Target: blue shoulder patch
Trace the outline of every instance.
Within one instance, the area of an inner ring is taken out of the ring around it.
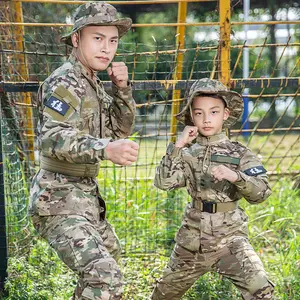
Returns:
[[[66,114],[70,107],[70,105],[61,100],[58,99],[52,95],[47,101],[45,104],[45,106],[49,107],[49,108],[62,115],[63,117]]]
[[[249,176],[254,176],[265,173],[267,172],[263,166],[255,166],[257,167],[253,167],[245,170],[243,172]]]

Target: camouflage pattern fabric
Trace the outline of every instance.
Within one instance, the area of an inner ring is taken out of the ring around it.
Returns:
[[[63,262],[79,275],[79,280],[72,299],[93,299],[97,300],[120,299],[123,291],[122,285],[123,279],[117,263],[120,257],[120,245],[115,233],[110,224],[105,220],[94,223],[89,222],[86,218],[76,215],[43,217],[37,216],[33,216],[33,224],[42,237],[46,239],[50,245],[54,248]]]
[[[260,260],[248,241],[248,217],[240,207],[229,212],[206,213],[194,208],[197,201],[204,201],[221,203],[237,201],[244,197],[249,203],[254,204],[262,202],[271,194],[266,172],[258,158],[246,147],[239,143],[230,141],[225,133],[209,137],[198,136],[195,143],[185,149],[175,148],[172,142],[168,147],[167,152],[157,169],[154,181],[155,186],[163,190],[170,190],[185,187],[192,198],[192,202],[187,204],[183,217],[182,225],[177,233],[175,238],[176,244],[168,266],[153,292],[152,299],[179,299],[198,278],[206,272],[214,270],[230,278],[239,289],[245,299],[271,299],[273,288],[267,277]],[[224,180],[216,183],[212,178],[211,169],[220,164],[222,164],[238,173],[239,179],[234,183]]]
[[[203,94],[219,95],[225,102],[227,107],[230,111],[229,119],[224,121],[223,128],[229,128],[237,122],[241,118],[243,111],[244,104],[241,95],[234,91],[230,91],[227,87],[220,82],[219,81],[207,78],[203,78],[194,82],[189,91],[188,95],[186,99],[185,105],[181,112],[177,116],[178,120],[187,125],[193,126],[193,123],[190,112],[190,107],[194,98]]]
[[[117,11],[115,7],[105,2],[100,1],[96,2],[83,4],[77,8],[73,15],[73,21],[74,25],[72,31],[60,39],[72,47],[71,35],[76,32],[89,25],[114,26],[118,27],[119,36],[120,38],[128,32],[132,24],[132,20],[129,18],[117,18]]]
[[[55,71],[46,80],[40,89],[38,102],[39,116],[38,132],[39,148],[41,155],[60,161],[64,161],[75,164],[96,164],[105,159],[104,150],[109,141],[127,137],[131,132],[134,125],[135,103],[132,97],[131,85],[125,88],[119,88],[113,84],[112,89],[112,97],[105,92],[101,81],[97,78],[91,79],[82,64],[72,54],[68,61]],[[87,227],[90,223],[96,228],[100,222],[106,222],[105,215],[105,203],[100,195],[96,178],[88,177],[77,177],[55,173],[40,169],[34,177],[31,184],[29,210],[31,216],[52,220],[56,215],[58,220],[66,216],[75,215],[85,221]],[[97,266],[93,275],[86,275],[82,284],[79,282],[76,292],[76,299],[87,293],[86,299],[120,299],[121,288],[119,270],[109,253],[104,252],[106,245],[101,246],[101,239],[96,243],[88,241],[93,233],[82,240],[82,249],[78,246],[76,251],[86,251],[99,256],[103,255],[103,260]],[[51,244],[71,269],[78,270],[75,260],[68,260],[68,255],[72,256],[71,248],[62,248],[51,238]],[[73,237],[76,245],[77,226],[72,229],[68,229],[63,238],[73,243]],[[111,280],[112,272],[105,279],[105,269],[103,274],[96,270],[113,266],[115,274]],[[106,279],[112,282],[105,287],[105,294],[99,296],[102,291],[98,285],[94,287],[93,282],[101,282],[105,284]],[[81,231],[78,236],[87,234],[90,228],[80,225]],[[80,268],[91,268],[90,261],[83,260]],[[84,289],[90,279],[93,287],[87,291]],[[65,220],[61,226],[61,230],[71,225]],[[45,235],[49,242],[49,236]],[[110,290],[110,296],[106,295]]]

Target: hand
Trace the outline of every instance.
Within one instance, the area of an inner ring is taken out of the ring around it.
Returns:
[[[193,141],[198,135],[198,128],[195,126],[186,126],[183,131],[180,135],[176,143],[175,142],[175,147],[183,147],[187,144]]]
[[[107,72],[110,78],[118,87],[122,88],[127,87],[128,83],[128,69],[124,62],[112,62],[110,67],[107,68]]]
[[[121,139],[109,143],[105,148],[106,156],[109,160],[116,164],[122,165],[125,166],[130,165],[137,160],[138,154],[139,145],[137,143],[130,140]]]
[[[234,171],[230,169],[223,165],[219,165],[219,166],[212,168],[212,172],[211,173],[217,181],[221,181],[221,180],[225,179],[233,183],[234,181],[235,183],[238,179],[238,174]]]

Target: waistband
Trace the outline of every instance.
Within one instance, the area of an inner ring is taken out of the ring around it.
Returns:
[[[214,213],[221,212],[226,212],[231,211],[237,208],[238,206],[238,201],[221,203],[222,202],[212,202],[201,200],[193,200],[192,203],[192,207],[201,211],[202,212]]]
[[[61,161],[50,158],[49,157],[41,156],[40,159],[40,168],[48,171],[56,173],[60,173],[66,175],[77,177],[95,177],[98,175],[100,166],[99,164],[80,164],[70,163],[65,161]]]

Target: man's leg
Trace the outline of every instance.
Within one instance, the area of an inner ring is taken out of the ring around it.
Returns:
[[[157,283],[151,297],[152,300],[175,300],[180,299],[199,277],[208,271],[203,255],[198,252],[192,252],[176,244],[171,255],[169,262],[161,278]]]
[[[260,259],[247,239],[239,236],[238,238],[234,239],[224,251],[221,258],[216,266],[218,272],[227,277],[235,284],[242,294],[243,298],[246,300],[262,299],[266,300],[272,299],[274,289],[274,285],[268,279],[262,263]]]
[[[98,228],[97,228],[85,218],[77,215],[69,216],[39,217],[34,219],[35,227],[56,251],[63,262],[73,270],[77,272],[81,277],[75,290],[74,299],[85,299],[102,300],[121,299],[122,291],[122,276],[119,268],[115,260],[106,248]]]

